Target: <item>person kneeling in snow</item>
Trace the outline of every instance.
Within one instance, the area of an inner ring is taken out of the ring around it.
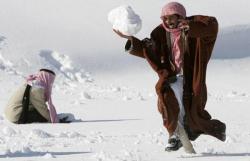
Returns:
[[[153,69],[157,72],[159,79],[156,85],[156,90],[158,97],[158,107],[159,111],[162,115],[164,125],[168,131],[169,135],[169,141],[165,151],[173,151],[177,150],[181,147],[183,142],[180,133],[181,132],[187,133],[189,144],[190,140],[194,140],[201,134],[207,134],[215,137],[222,141],[225,141],[226,137],[225,133],[226,125],[218,120],[212,119],[210,115],[205,109],[207,99],[206,76],[206,70],[208,62],[211,56],[214,45],[217,37],[218,29],[218,23],[215,17],[197,15],[197,16],[186,17],[186,10],[182,4],[175,2],[170,2],[163,7],[161,15],[162,23],[151,32],[151,38],[140,40],[133,36],[124,35],[123,33],[117,30],[113,31],[123,38],[129,39],[124,47],[130,54],[141,57],[146,59]]]
[[[5,117],[10,121],[17,124],[23,124],[37,122],[49,122],[54,123],[63,122],[67,122],[65,118],[61,119],[58,119],[56,110],[52,102],[51,95],[52,90],[52,86],[56,76],[54,72],[50,70],[46,69],[41,69],[36,75],[31,75],[27,78],[27,82],[18,89],[9,101],[5,110]],[[48,107],[46,104],[47,101]]]

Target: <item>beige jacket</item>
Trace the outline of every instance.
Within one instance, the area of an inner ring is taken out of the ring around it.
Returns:
[[[24,84],[18,89],[10,99],[5,109],[5,117],[10,121],[14,123],[15,123],[19,120],[22,110],[22,103],[23,97],[26,87],[27,84]],[[42,116],[48,120],[48,122],[52,122],[50,120],[50,115],[45,101],[44,90],[43,88],[32,87],[30,93],[30,100],[29,109],[35,108]]]

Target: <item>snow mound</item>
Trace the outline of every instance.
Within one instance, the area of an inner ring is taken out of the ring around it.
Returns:
[[[0,49],[2,49],[2,47],[6,44],[6,40],[5,42],[6,38],[7,37],[1,36],[0,37]]]
[[[93,82],[93,78],[91,78],[90,74],[81,69],[79,69],[73,65],[72,61],[69,56],[62,54],[59,53],[55,51],[49,50],[41,50],[39,54],[40,57],[44,60],[43,65],[45,67],[53,70],[61,74],[65,77],[70,80],[77,81],[81,83],[88,82]]]
[[[8,71],[12,68],[13,64],[8,60],[7,60],[3,57],[1,53],[0,54],[0,70],[7,71]]]
[[[5,59],[1,53],[1,49],[2,50],[6,43],[6,37],[2,36],[0,36],[0,70],[6,70],[12,67],[13,65],[9,60]]]
[[[81,99],[92,99],[93,98],[90,94],[86,92],[82,92],[80,98]]]
[[[4,57],[4,48],[6,48],[7,44],[6,40],[7,38],[3,36],[0,36],[0,71],[3,71],[10,74],[18,75],[22,75],[22,73],[17,71],[14,66],[14,63],[13,63],[9,60]]]
[[[18,146],[3,150],[2,152],[2,156],[3,155],[11,157],[21,156],[25,154],[31,154],[33,152],[28,145],[23,146],[23,145],[19,146]]]
[[[124,34],[127,35],[134,35],[139,32],[142,26],[142,22],[140,18],[133,10],[130,6],[128,6],[124,5],[116,8],[110,11],[108,15],[108,21],[112,24],[113,28],[113,29],[118,30]]]

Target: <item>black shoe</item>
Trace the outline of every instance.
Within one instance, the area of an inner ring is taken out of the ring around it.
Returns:
[[[226,141],[226,134],[224,133],[222,133],[221,141],[224,141],[222,142]]]
[[[171,152],[172,151],[176,151],[183,146],[182,145],[182,144],[179,138],[175,137],[171,137],[168,141],[168,145],[166,146],[165,151]]]
[[[218,132],[215,133],[215,137],[224,142],[226,139],[226,127],[223,123],[224,126],[221,127],[215,130]]]
[[[222,129],[221,139],[220,140],[224,142],[225,140],[226,142],[226,125],[224,125],[223,129],[222,127],[223,131]]]
[[[226,136],[225,132],[221,132],[223,133],[217,133],[215,137],[224,142],[225,140],[226,142]]]

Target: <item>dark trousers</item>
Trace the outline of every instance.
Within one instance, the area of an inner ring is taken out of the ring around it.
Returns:
[[[28,111],[26,118],[24,123],[23,121],[23,124],[30,123],[39,122],[44,123],[49,121],[43,117],[36,109],[32,109],[34,110]]]

